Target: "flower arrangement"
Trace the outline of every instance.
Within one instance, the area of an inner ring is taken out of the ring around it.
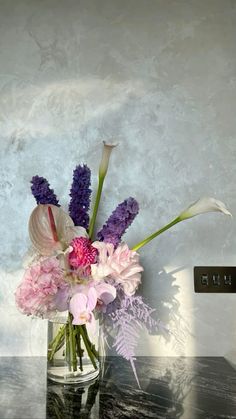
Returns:
[[[37,204],[29,219],[29,234],[34,250],[34,257],[25,271],[23,279],[15,293],[16,304],[22,313],[43,318],[50,319],[57,313],[66,311],[68,315],[67,322],[61,327],[56,336],[49,345],[48,358],[52,359],[61,347],[64,340],[68,340],[69,356],[67,360],[71,369],[75,371],[83,369],[83,352],[81,348],[81,338],[95,370],[97,368],[98,350],[90,340],[88,330],[93,329],[95,320],[99,318],[105,326],[107,332],[112,331],[114,347],[118,355],[122,356],[131,363],[137,382],[139,383],[134,363],[135,359],[135,348],[137,344],[140,327],[146,327],[148,330],[161,327],[161,323],[153,319],[151,309],[136,292],[141,281],[141,273],[143,269],[140,263],[140,257],[137,251],[153,239],[176,224],[199,214],[212,211],[218,211],[227,215],[231,215],[223,203],[212,198],[202,198],[190,206],[169,223],[146,238],[130,249],[126,243],[121,241],[124,234],[139,212],[138,202],[132,196],[118,205],[101,229],[95,235],[95,224],[105,178],[107,173],[109,161],[114,145],[109,145],[104,142],[103,152],[99,170],[97,193],[91,219],[89,217],[91,193],[91,171],[86,165],[80,165],[75,168],[70,192],[69,215],[62,209],[54,192],[45,178],[34,175],[31,181],[31,189]]]

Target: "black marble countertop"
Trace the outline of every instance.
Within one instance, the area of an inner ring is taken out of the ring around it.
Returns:
[[[56,384],[46,380],[46,358],[5,357],[0,359],[1,380],[0,385],[0,419],[82,419],[89,418],[93,419],[134,418],[174,418],[191,419],[236,418],[236,372],[224,358],[218,357],[177,358],[157,357],[139,357],[136,362],[137,371],[140,379],[142,390],[138,388],[131,369],[129,363],[118,357],[106,357],[103,368],[103,377],[82,387]]]

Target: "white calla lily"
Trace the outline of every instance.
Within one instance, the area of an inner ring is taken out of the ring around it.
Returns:
[[[99,168],[99,175],[98,177],[99,179],[97,192],[92,217],[90,221],[89,230],[89,238],[92,239],[94,228],[98,210],[99,205],[103,186],[104,180],[106,176],[108,168],[111,153],[113,149],[113,148],[117,146],[117,144],[107,144],[104,140],[103,143],[104,144],[102,157]]]
[[[162,228],[152,234],[142,241],[133,247],[132,250],[136,251],[152,240],[156,237],[172,227],[176,224],[180,222],[193,217],[204,213],[213,212],[221,212],[226,215],[233,216],[228,210],[223,202],[210,197],[203,197],[189,206],[188,208],[180,213],[180,215],[173,220]]]
[[[202,197],[189,206],[189,207],[180,214],[179,217],[181,221],[204,213],[211,212],[221,212],[225,214],[226,215],[232,216],[232,215],[228,210],[223,202],[215,199],[211,197]]]
[[[107,172],[110,158],[111,153],[113,149],[113,148],[117,146],[117,144],[107,144],[104,140],[103,143],[104,144],[102,157],[99,168],[99,177],[105,177]]]

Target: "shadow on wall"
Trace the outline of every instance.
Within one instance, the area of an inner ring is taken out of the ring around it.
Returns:
[[[147,303],[155,310],[152,315],[155,320],[160,320],[170,333],[166,333],[161,330],[150,334],[160,336],[164,339],[163,349],[166,342],[170,344],[172,355],[185,355],[186,338],[192,334],[190,326],[181,313],[180,307],[180,303],[177,297],[181,288],[176,283],[176,275],[187,268],[185,265],[172,270],[169,273],[165,268],[159,269],[157,263],[152,263],[144,267],[143,277],[139,292],[144,298]],[[148,255],[144,257],[148,260]],[[152,278],[151,282],[148,278]],[[165,355],[164,349],[163,351],[163,355]]]

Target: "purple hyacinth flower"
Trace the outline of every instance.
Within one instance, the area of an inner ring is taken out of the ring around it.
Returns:
[[[90,187],[91,181],[91,172],[87,165],[80,165],[75,168],[73,175],[73,180],[70,192],[71,200],[69,206],[69,213],[76,226],[81,226],[88,230],[89,222],[89,217],[88,213],[90,205],[90,201],[91,191]]]
[[[138,213],[139,209],[138,202],[134,198],[130,197],[117,206],[117,207],[113,212],[101,230],[97,233],[97,237],[99,241],[103,241],[111,243],[116,247],[120,242],[122,236],[131,224]]]
[[[51,204],[59,207],[60,206],[58,202],[59,202],[55,194],[54,195],[54,190],[50,188],[50,185],[48,181],[43,177],[37,176],[37,175],[33,177],[32,176],[31,184],[32,182],[31,189],[32,193],[36,200],[37,204]]]

